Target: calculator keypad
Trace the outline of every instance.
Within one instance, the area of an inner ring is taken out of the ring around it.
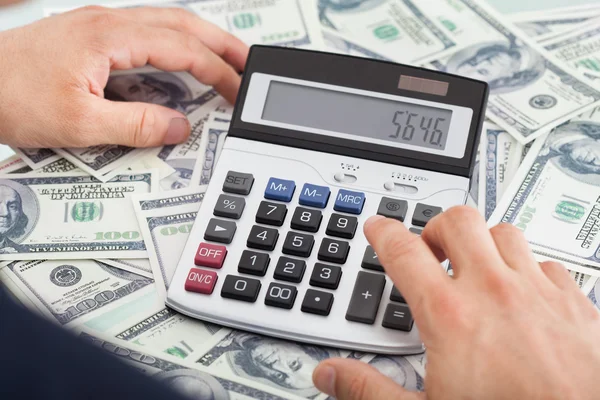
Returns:
[[[394,285],[386,292],[386,276],[373,247],[360,245],[353,255],[355,260],[363,251],[359,271],[355,262],[345,267],[351,250],[351,243],[360,228],[359,219],[366,202],[365,193],[340,188],[334,196],[329,187],[299,182],[298,204],[291,203],[296,191],[296,181],[271,177],[264,189],[264,200],[254,203],[246,197],[251,191],[255,181],[253,175],[229,170],[223,185],[223,193],[219,195],[211,213],[217,218],[210,218],[204,233],[204,242],[200,243],[194,259],[195,267],[190,269],[185,284],[185,291],[211,295],[218,280],[218,269],[222,268],[228,253],[227,244],[231,244],[239,227],[247,235],[245,249],[235,255],[238,275],[228,274],[223,278],[220,297],[254,303],[261,296],[264,305],[285,310],[298,309],[304,313],[328,316],[332,309],[335,292],[339,290],[345,270],[351,269],[345,285],[353,284],[353,291],[340,310],[346,310],[345,319],[353,323],[373,325],[377,319],[383,328],[408,332],[412,330],[414,324],[412,316],[403,296]],[[409,203],[405,200],[381,196],[376,214],[402,221],[411,217],[409,231],[419,234],[430,219],[443,211],[440,207],[417,203],[411,216]],[[256,225],[242,226],[249,211]],[[310,289],[301,283],[308,268]],[[302,296],[302,304],[295,307],[296,299]],[[248,211],[249,203],[257,208]],[[335,212],[327,212],[328,204]],[[278,246],[280,234],[285,236]],[[384,305],[380,304],[385,291]],[[313,252],[316,240],[318,249]],[[270,267],[272,257],[275,265]],[[288,218],[288,208],[292,216]]]

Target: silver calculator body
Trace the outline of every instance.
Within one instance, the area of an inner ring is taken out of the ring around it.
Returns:
[[[365,220],[377,213],[401,220],[417,235],[429,219],[449,208],[466,202],[488,91],[486,83],[433,71],[366,59],[301,50],[256,46],[252,47],[229,133],[168,292],[166,305],[186,315],[225,326],[291,340],[327,346],[387,354],[416,354],[424,349],[406,303],[379,263],[362,230]],[[377,132],[364,132],[364,125]]]

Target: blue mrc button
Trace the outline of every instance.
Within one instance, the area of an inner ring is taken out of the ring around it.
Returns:
[[[311,184],[304,184],[299,197],[299,203],[302,205],[320,208],[325,208],[327,204],[330,194],[330,190],[328,187],[315,185]]]
[[[365,199],[365,194],[361,192],[357,192],[341,189],[340,189],[337,195],[334,206],[334,211],[344,212],[354,214],[360,214],[362,211]]]
[[[265,190],[264,198],[268,199],[280,201],[287,202],[291,201],[295,190],[295,182],[290,180],[285,180],[271,177],[268,182],[267,187]]]

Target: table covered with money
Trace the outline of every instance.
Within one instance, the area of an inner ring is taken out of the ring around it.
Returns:
[[[0,227],[0,282],[18,303],[104,349],[130,348],[131,352],[115,351],[113,355],[177,389],[189,392],[197,388],[217,399],[275,399],[326,398],[312,384],[312,372],[319,362],[330,357],[349,357],[368,363],[409,390],[423,390],[427,353],[410,356],[381,356],[291,342],[227,328],[183,316],[165,306],[166,293],[228,133],[233,107],[212,88],[201,84],[186,72],[169,73],[148,67],[112,73],[104,92],[108,99],[153,102],[186,113],[193,130],[185,143],[142,150],[110,144],[88,148],[36,149],[13,148],[0,164],[0,203],[12,203]],[[248,44],[262,44],[319,50],[408,64],[488,81],[490,93],[468,204],[478,209],[491,226],[506,221],[523,231],[538,259],[563,262],[584,293],[600,309],[600,3],[503,16],[483,0],[368,0],[349,2],[330,0],[285,0],[253,1],[251,6],[235,0],[188,1],[158,4],[184,8],[234,34]],[[49,8],[47,16],[65,11]],[[130,1],[113,7],[137,5]],[[132,357],[133,352],[153,357]]]

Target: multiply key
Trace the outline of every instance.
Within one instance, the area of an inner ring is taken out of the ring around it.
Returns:
[[[222,267],[224,261],[227,254],[227,250],[225,246],[210,244],[201,242],[196,253],[194,261],[195,265],[200,266],[218,269]]]

